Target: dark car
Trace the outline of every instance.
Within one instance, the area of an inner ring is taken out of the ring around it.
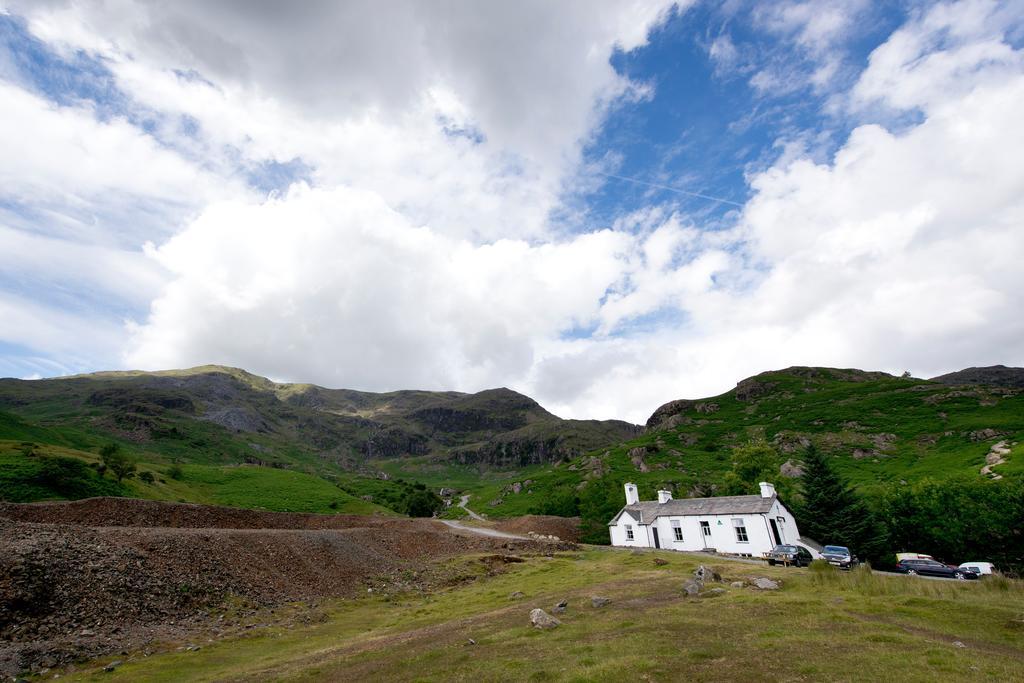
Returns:
[[[932,576],[962,580],[979,579],[978,574],[967,569],[956,567],[952,567],[931,559],[903,559],[896,564],[896,571],[910,575]]]
[[[849,569],[855,567],[859,562],[858,558],[846,547],[833,545],[825,545],[821,552],[822,558],[831,565],[839,567],[843,569]]]
[[[808,550],[800,546],[784,544],[780,544],[766,555],[769,565],[782,564],[800,566],[808,566],[811,562],[813,558]]]

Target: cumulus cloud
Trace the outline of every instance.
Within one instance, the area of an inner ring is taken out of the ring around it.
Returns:
[[[316,182],[329,186],[344,184],[371,189],[415,218],[452,234],[488,239],[511,235],[540,236],[548,231],[547,217],[579,159],[582,146],[614,103],[645,90],[616,73],[608,59],[614,50],[631,50],[645,43],[648,32],[674,3],[667,0],[638,0],[634,2],[495,3],[323,2],[308,5],[301,10],[271,3],[246,3],[243,8],[221,3],[64,3],[15,5],[28,16],[32,32],[51,43],[99,54],[125,90],[147,107],[184,116],[197,124],[198,150],[205,159],[241,154],[250,161],[301,159],[314,169]]]
[[[209,208],[183,232],[150,253],[174,278],[154,304],[146,324],[135,328],[127,361],[132,366],[161,367],[215,361],[235,363],[283,377],[295,377],[366,389],[485,387],[512,381],[521,386],[549,342],[571,329],[600,325],[612,332],[622,320],[653,310],[672,297],[709,287],[707,254],[672,264],[687,236],[672,219],[643,239],[622,231],[602,230],[542,244],[507,239],[479,245],[415,225],[373,193],[345,188],[327,190],[296,186],[285,196],[260,203],[224,203]]]
[[[1024,256],[1024,170],[1011,150],[1024,149],[1024,127],[1017,113],[1024,104],[1024,72],[1019,68],[1021,53],[1000,38],[1012,21],[991,2],[964,6],[939,6],[905,27],[877,49],[853,93],[884,93],[889,104],[922,112],[921,122],[895,132],[874,124],[859,126],[827,164],[803,156],[789,157],[749,179],[755,192],[733,233],[738,257],[751,280],[686,299],[687,324],[648,338],[638,336],[616,345],[617,358],[585,388],[579,388],[573,403],[606,411],[612,394],[642,386],[651,399],[709,395],[728,389],[734,380],[763,370],[797,364],[871,368],[929,376],[974,364],[1024,364],[1024,316],[1024,275],[1018,266]],[[564,347],[556,365],[562,375],[574,364],[587,373],[591,356],[604,352],[589,342]],[[963,34],[942,50],[934,36]],[[931,45],[931,51],[907,51],[905,45]]]
[[[138,16],[115,5],[59,5],[30,12],[32,31],[48,40],[101,53],[134,105],[165,112],[169,143],[152,150],[194,160],[215,191],[167,237],[157,236],[146,251],[156,273],[151,304],[132,324],[122,363],[151,369],[223,361],[280,379],[368,389],[427,388],[473,390],[503,384],[533,395],[558,414],[575,417],[620,417],[641,421],[662,401],[720,393],[745,375],[793,364],[855,366],[928,375],[975,364],[1023,362],[1024,170],[1009,151],[1024,149],[1022,52],[1005,36],[1021,18],[998,3],[968,2],[923,9],[872,53],[867,67],[835,105],[858,125],[827,161],[793,148],[748,180],[755,194],[730,225],[712,230],[665,207],[645,207],[609,227],[594,225],[579,234],[560,234],[547,217],[577,169],[580,149],[615,100],[632,88],[607,65],[612,49],[641,45],[662,7],[592,8],[590,4],[545,4],[522,15],[483,8],[466,14],[442,3],[426,18],[421,5],[394,5],[379,17],[360,4],[324,5],[325,27],[300,20],[257,12],[236,23],[223,20],[228,4],[189,3],[148,7]],[[842,34],[848,18],[816,13],[804,2],[774,8],[778,27],[813,56]],[[271,197],[225,190],[246,165],[294,159],[309,165],[309,180]],[[62,332],[23,318],[26,346]],[[374,35],[410,66],[408,73],[382,61]],[[173,165],[160,167],[170,182],[195,183],[187,163],[178,181]],[[146,179],[125,179],[141,195],[163,197]],[[4,311],[34,310],[7,296]],[[190,135],[173,134],[182,121],[196,121]],[[82,322],[53,316],[53,323],[71,329]]]

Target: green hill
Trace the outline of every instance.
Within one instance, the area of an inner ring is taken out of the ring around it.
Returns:
[[[307,511],[372,509],[376,501],[401,512],[411,490],[398,471],[394,481],[382,481],[384,469],[373,462],[423,458],[457,469],[472,463],[471,472],[534,465],[570,458],[609,442],[636,435],[641,428],[621,421],[566,421],[550,414],[530,398],[504,388],[475,393],[412,391],[376,393],[324,388],[306,384],[279,384],[236,368],[204,366],[192,369],[157,372],[106,372],[37,381],[0,379],[0,443],[6,444],[7,465],[23,473],[0,486],[0,499],[54,498],[93,495],[125,495]],[[101,478],[77,476],[75,486],[40,489],[39,459],[29,460],[22,453],[21,443],[37,445],[36,452],[50,455],[49,449],[65,449],[64,457],[91,460],[103,445],[114,443],[139,463],[142,471],[165,472],[173,465],[185,476],[174,481],[158,476],[156,486],[133,480],[112,490]],[[335,500],[339,494],[352,500]]]
[[[536,512],[583,517],[590,541],[606,540],[605,522],[622,504],[622,483],[637,482],[644,499],[665,487],[678,497],[736,492],[735,454],[754,443],[771,455],[771,468],[763,471],[790,502],[798,502],[802,453],[813,443],[877,509],[894,516],[894,499],[924,495],[937,485],[956,513],[1024,481],[1024,390],[1014,385],[1018,368],[974,368],[932,381],[850,369],[795,367],[746,378],[720,397],[675,400],[656,409],[643,429],[620,421],[561,420],[524,395],[503,388],[476,393],[409,391],[375,393],[278,383],[236,369],[206,366],[185,371],[106,373],[39,381],[0,380],[0,439],[7,439],[9,458],[18,458],[17,445],[26,441],[92,458],[102,445],[114,441],[158,475],[156,485],[127,481],[125,495],[226,503],[273,509],[307,509],[377,503],[399,510],[411,480],[433,488],[455,488],[472,495],[471,508],[495,518]],[[185,479],[172,481],[160,474],[179,464]],[[1002,459],[982,474],[997,446]],[[332,500],[335,490],[353,498]]]

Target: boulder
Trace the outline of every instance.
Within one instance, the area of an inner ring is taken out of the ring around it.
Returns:
[[[699,582],[704,583],[721,582],[721,575],[716,572],[711,568],[701,564],[694,572],[694,575]]]
[[[524,593],[520,591],[515,591],[509,595],[509,600],[517,600],[521,599],[525,597]]]
[[[540,608],[536,608],[530,611],[530,622],[533,627],[542,630],[546,630],[555,628],[561,624],[559,620],[553,617]]]
[[[598,596],[594,596],[591,598],[592,606],[598,608],[605,606],[611,602],[610,598]]]
[[[700,582],[693,579],[687,579],[682,585],[682,589],[689,597],[697,597],[703,587],[703,586]]]
[[[734,581],[730,583],[731,587],[737,588],[741,588],[745,587],[746,583],[741,580],[737,580],[739,581]]]
[[[568,601],[563,599],[558,603],[555,606],[552,611],[557,614],[561,614],[566,612]]]
[[[753,586],[761,590],[779,590],[779,583],[771,579],[764,577],[760,577],[752,580]]]

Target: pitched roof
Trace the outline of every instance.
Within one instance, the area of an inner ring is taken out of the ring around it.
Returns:
[[[641,523],[649,523],[659,516],[686,516],[736,514],[759,514],[768,513],[777,497],[774,495],[769,498],[765,498],[759,495],[744,495],[742,496],[727,496],[673,500],[663,503],[655,501],[644,501],[623,507],[610,523],[615,523],[623,512],[628,512]]]

